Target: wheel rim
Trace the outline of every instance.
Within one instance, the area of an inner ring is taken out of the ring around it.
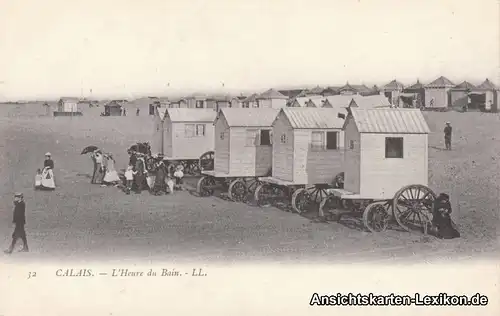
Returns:
[[[432,210],[433,203],[436,197],[435,193],[430,189],[422,185],[411,185],[401,189],[401,190],[396,193],[393,203],[393,214],[400,227],[407,231],[414,230],[419,230],[425,234],[427,233],[427,227]]]
[[[246,197],[247,193],[247,190],[245,184],[240,180],[235,180],[229,185],[228,194],[230,199],[234,201],[239,202],[243,201]]]
[[[388,205],[384,203],[374,203],[367,206],[363,214],[363,220],[366,228],[375,233],[382,232],[386,230],[388,226],[390,217],[389,213],[387,209]]]
[[[300,188],[293,193],[292,198],[292,207],[294,211],[300,214],[301,213],[308,209],[311,196],[310,198],[309,191],[308,193],[306,189]]]
[[[207,170],[214,170],[214,152],[212,151],[210,151],[205,153],[200,157],[198,165],[200,171]]]
[[[273,200],[283,198],[283,191],[279,188],[275,186],[266,183],[262,183],[257,186],[255,191],[254,194],[254,198],[257,205],[268,205],[272,204]]]
[[[198,185],[198,191],[199,195],[204,197],[212,195],[214,191],[213,188],[211,188],[215,183],[215,182],[212,178],[208,177],[203,177],[199,180]]]

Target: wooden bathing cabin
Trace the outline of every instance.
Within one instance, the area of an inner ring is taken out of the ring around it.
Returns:
[[[342,171],[342,166],[344,139],[342,129],[344,119],[340,118],[339,113],[344,109],[328,108],[282,108],[273,123],[273,160],[272,177],[283,185],[290,184],[330,184],[335,176]]]
[[[219,177],[250,177],[263,176],[267,175],[272,166],[272,124],[279,110],[268,108],[222,108],[218,113],[214,123],[215,127],[215,151],[214,176]]]
[[[213,124],[216,114],[212,109],[171,108],[156,108],[155,123],[153,142],[153,152],[163,154],[167,160],[198,160],[201,155],[209,151],[213,151],[214,145],[214,128]]]
[[[390,109],[369,109],[351,108],[343,126],[345,134],[344,177],[344,189],[364,199],[373,199],[377,200],[392,199],[397,191],[410,184],[418,184],[427,186],[428,178],[428,135],[430,131],[421,110],[396,108]]]

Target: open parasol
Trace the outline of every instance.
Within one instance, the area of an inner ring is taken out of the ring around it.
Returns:
[[[93,152],[99,148],[95,146],[88,146],[86,147],[82,150],[81,155]]]

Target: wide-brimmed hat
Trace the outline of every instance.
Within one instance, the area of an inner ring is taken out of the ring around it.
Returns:
[[[51,156],[51,154],[52,153],[49,152],[45,153],[45,156]]]
[[[452,123],[448,121],[444,124],[448,124],[447,125]]]
[[[15,193],[14,197],[21,198],[23,198],[23,193],[17,192],[19,193]]]

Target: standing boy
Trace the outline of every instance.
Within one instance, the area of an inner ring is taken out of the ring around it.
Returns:
[[[451,124],[450,122],[446,122],[446,126],[445,126],[444,130],[445,146],[447,150],[451,150],[451,145],[452,129]]]
[[[15,224],[15,228],[12,237],[12,241],[11,245],[8,250],[4,250],[6,254],[11,254],[13,250],[18,239],[21,238],[23,242],[23,247],[22,252],[28,252],[28,247],[25,229],[26,218],[25,217],[25,203],[23,199],[23,193],[16,193],[14,197],[14,204],[13,223]]]

